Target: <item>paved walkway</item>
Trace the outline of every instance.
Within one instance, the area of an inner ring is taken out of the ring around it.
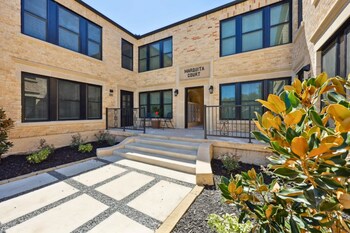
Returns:
[[[56,232],[118,232],[143,233],[154,232],[193,188],[195,184],[195,176],[171,170],[124,159],[117,156],[112,156],[101,159],[96,159],[32,177],[6,184],[0,186],[0,232],[27,232]]]

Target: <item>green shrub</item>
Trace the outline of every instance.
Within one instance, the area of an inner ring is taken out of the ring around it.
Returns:
[[[350,219],[343,216],[350,213],[350,162],[348,157],[350,146],[350,101],[345,98],[346,92],[344,87],[350,89],[350,78],[346,81],[339,77],[330,78],[324,73],[315,78],[310,78],[302,83],[296,79],[291,86],[285,86],[285,90],[279,95],[269,95],[268,100],[257,100],[268,109],[261,117],[258,113],[256,124],[260,132],[254,132],[255,137],[259,140],[269,144],[271,151],[275,154],[269,157],[271,163],[268,167],[269,171],[276,177],[271,184],[266,184],[262,174],[257,174],[254,169],[236,176],[230,179],[223,178],[219,186],[226,203],[234,203],[242,211],[241,220],[254,218],[258,226],[253,231],[274,233],[285,232],[310,232],[314,233],[331,232],[343,233],[350,232]],[[316,108],[323,95],[323,105],[321,109]]]
[[[52,152],[50,149],[51,148],[44,148],[39,151],[28,156],[26,158],[29,163],[33,163],[37,164],[42,162],[45,161]]]
[[[46,140],[45,139],[41,139],[39,143],[38,150],[38,151],[26,157],[26,158],[29,163],[35,163],[37,164],[42,162],[47,159],[50,154],[54,152],[55,149],[53,145],[51,144],[52,145],[47,144]]]
[[[0,109],[0,163],[1,161],[2,155],[6,153],[13,145],[13,143],[9,141],[8,140],[8,131],[12,128],[14,123],[11,119],[6,116],[5,112],[1,107]]]
[[[208,218],[208,224],[210,228],[218,233],[250,233],[253,228],[253,224],[249,220],[244,223],[239,223],[239,219],[236,217],[229,214],[225,214],[221,216],[215,214],[211,214]]]
[[[70,146],[73,147],[79,147],[81,145],[85,144],[85,143],[87,139],[88,138],[82,139],[82,137],[80,133],[78,133],[76,134],[71,136],[72,138]]]
[[[88,153],[92,151],[93,150],[93,146],[90,144],[86,144],[84,145],[79,145],[78,151],[82,153]]]
[[[239,168],[239,161],[238,163],[239,158],[231,153],[225,153],[221,158],[224,167],[227,171],[231,172]]]
[[[107,144],[111,146],[116,144],[116,140],[115,136],[111,135],[108,131],[101,131],[97,134],[95,134],[95,137],[99,143],[102,143],[107,142]]]

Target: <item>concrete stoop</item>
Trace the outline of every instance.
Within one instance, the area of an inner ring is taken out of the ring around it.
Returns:
[[[212,143],[207,143],[177,139],[162,138],[158,136],[144,135],[143,136],[129,137],[116,146],[105,148],[97,149],[97,156],[101,157],[104,156],[117,155],[128,159],[179,171],[196,175],[196,181],[197,185],[213,185],[213,176],[210,163],[213,156]]]

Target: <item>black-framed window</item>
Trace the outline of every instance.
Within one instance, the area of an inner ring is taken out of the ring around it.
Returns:
[[[22,28],[22,33],[27,35],[65,48],[77,52],[87,55],[94,58],[102,60],[102,28],[94,23],[52,0],[22,0]]]
[[[22,122],[33,122],[67,120],[77,120],[98,119],[102,119],[102,86],[71,81],[23,72],[22,75]]]
[[[59,105],[58,114],[58,120],[75,120],[80,119],[80,108],[81,104],[80,85],[81,84],[69,81],[59,80],[58,83],[58,107]]]
[[[122,40],[122,68],[129,69],[127,70],[133,71],[133,44],[123,39]]]
[[[24,24],[23,25],[23,33],[42,40],[46,40],[47,38],[47,0],[25,0],[22,6],[22,15]]]
[[[102,117],[102,87],[100,86],[91,85],[87,85],[87,118],[90,119],[101,119]]]
[[[90,56],[100,60],[102,59],[102,31],[101,27],[91,23],[88,23],[88,49],[87,53],[89,57]]]
[[[145,109],[146,117],[149,118],[153,118],[157,117],[164,118],[171,118],[173,117],[172,108],[172,90],[159,90],[161,91],[141,92],[139,95],[139,105],[140,109]],[[141,111],[139,116],[143,117],[143,111]]]
[[[348,26],[350,22],[350,18],[330,39],[321,49],[322,53],[322,71],[327,73],[330,76],[336,76],[347,77],[350,72],[350,26]]]
[[[258,9],[247,13],[223,20],[220,23],[220,56],[226,56],[269,47],[291,43],[292,39],[292,29],[291,25],[292,21],[291,6],[291,2],[289,1],[284,1]]]
[[[22,102],[23,108],[23,117],[24,121],[45,121],[49,120],[49,79],[44,77],[29,74],[24,76],[23,75],[22,84],[22,92],[23,98],[22,96],[23,104]]]
[[[155,42],[139,47],[139,72],[143,72],[158,69],[172,66],[173,60],[172,41],[172,37]]]
[[[280,78],[267,80],[244,82],[236,83],[220,84],[220,119],[223,120],[246,120],[250,118],[254,118],[255,116],[254,112],[262,113],[263,109],[256,99],[267,99],[269,94],[280,94],[283,90],[285,85],[290,84],[291,80],[290,78]]]
[[[303,20],[303,0],[298,0],[298,27],[300,27],[301,23]]]

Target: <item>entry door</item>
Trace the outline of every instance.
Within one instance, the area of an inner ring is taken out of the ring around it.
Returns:
[[[124,127],[133,126],[133,92],[125,91],[121,90],[121,127]]]

